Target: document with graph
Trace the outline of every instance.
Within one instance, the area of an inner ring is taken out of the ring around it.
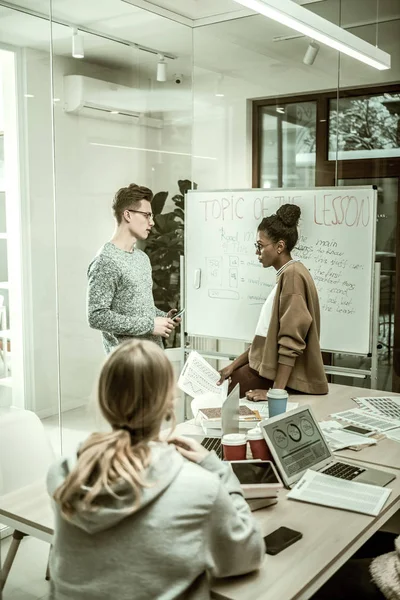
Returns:
[[[359,397],[353,398],[360,408],[379,414],[382,416],[393,419],[400,420],[400,396],[381,396],[379,397]]]
[[[188,357],[178,380],[178,387],[187,394],[194,398],[201,395],[213,393],[221,399],[221,405],[227,396],[228,381],[226,380],[223,385],[219,386],[216,383],[220,380],[220,375],[197,351],[191,351]]]

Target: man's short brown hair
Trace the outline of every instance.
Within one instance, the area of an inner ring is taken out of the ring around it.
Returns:
[[[124,211],[128,208],[138,209],[141,201],[144,200],[151,202],[153,198],[153,193],[149,188],[132,183],[130,185],[119,189],[115,195],[112,206],[115,218],[120,225]]]

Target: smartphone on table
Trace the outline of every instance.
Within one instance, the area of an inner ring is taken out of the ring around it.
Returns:
[[[343,431],[348,431],[346,432],[354,433],[360,435],[368,436],[376,432],[373,432],[375,431],[359,426],[353,425],[349,425],[344,427],[343,426]]]
[[[275,555],[291,545],[302,538],[302,533],[282,526],[270,534],[264,537],[266,548],[266,553],[271,555]]]

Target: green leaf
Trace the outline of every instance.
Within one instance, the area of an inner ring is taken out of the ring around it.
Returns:
[[[169,193],[164,191],[155,194],[152,201],[151,206],[152,204],[152,210],[154,215],[158,215],[163,212],[162,211],[165,205],[165,203]]]

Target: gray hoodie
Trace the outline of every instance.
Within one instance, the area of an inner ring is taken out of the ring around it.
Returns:
[[[50,562],[51,584],[50,600],[159,600],[186,599],[197,600],[210,598],[208,576],[223,577],[243,574],[259,568],[263,560],[265,551],[262,535],[243,497],[238,481],[229,465],[220,461],[213,452],[199,465],[184,459],[173,446],[165,443],[151,443],[152,456],[146,479],[152,484],[143,489],[139,511],[128,514],[134,500],[130,489],[122,484],[114,488],[120,500],[105,492],[98,499],[98,511],[76,513],[70,522],[63,518],[57,504],[53,502],[55,514],[55,530]],[[76,457],[61,460],[51,467],[48,476],[48,490],[51,497],[76,463]]]

